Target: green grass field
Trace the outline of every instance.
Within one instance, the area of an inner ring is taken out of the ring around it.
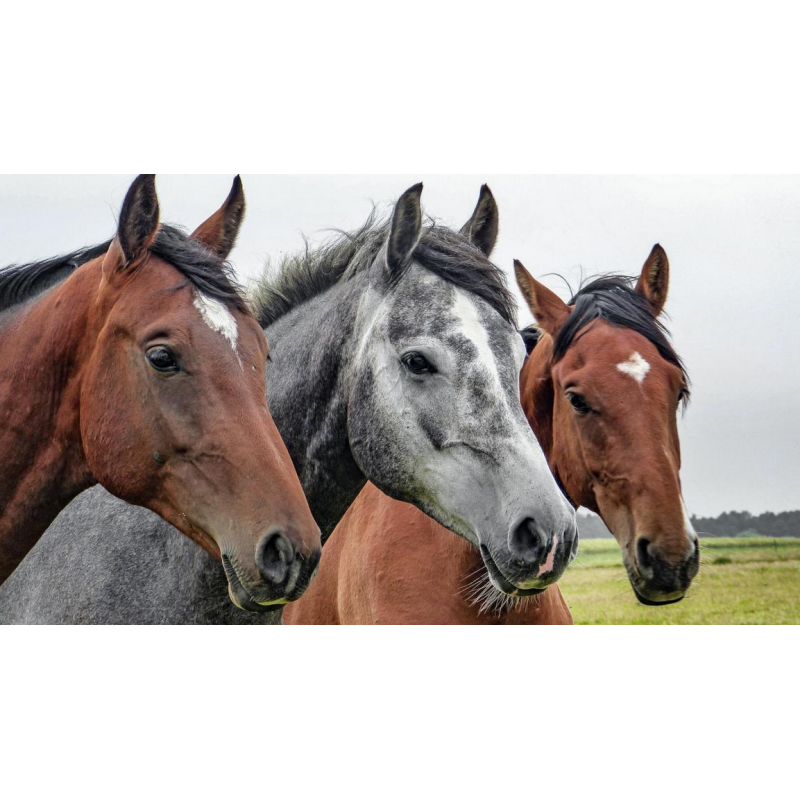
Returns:
[[[619,548],[614,540],[583,540],[578,557],[559,584],[577,624],[800,624],[800,539],[771,539],[759,538],[701,538],[701,569],[686,598],[678,604],[664,607],[646,607],[637,602],[628,583]]]

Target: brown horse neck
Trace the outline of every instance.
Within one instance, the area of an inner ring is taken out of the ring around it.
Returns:
[[[541,338],[532,351],[522,369],[520,379],[522,407],[535,435],[541,446],[552,468],[551,458],[553,450],[553,425],[554,387],[551,373],[553,340],[549,335],[543,332]]]
[[[3,359],[0,365],[0,406],[3,420],[0,429],[0,453],[4,466],[0,481],[0,584],[9,575],[64,506],[81,491],[94,483],[83,453],[80,431],[80,401],[81,365],[85,361],[87,342],[95,340],[87,312],[87,297],[94,298],[99,284],[100,270],[99,261],[82,267],[64,283],[20,309],[2,330]]]

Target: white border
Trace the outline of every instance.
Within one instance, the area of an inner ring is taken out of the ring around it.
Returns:
[[[402,3],[185,4],[18,4],[6,12],[0,64],[4,77],[0,172],[405,173],[799,172],[796,22],[775,2],[748,5],[684,2],[646,7],[639,3]],[[634,797],[788,796],[798,713],[791,631],[730,629],[435,630],[366,630],[1,630],[3,796],[28,797],[79,792],[82,797],[300,795],[483,797],[498,794]]]

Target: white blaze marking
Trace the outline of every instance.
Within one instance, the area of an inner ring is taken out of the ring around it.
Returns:
[[[515,357],[517,361],[519,371],[521,371],[527,356],[526,345],[519,334],[516,338],[518,341],[515,351]]]
[[[493,381],[500,389],[503,397],[502,385],[495,357],[491,348],[487,331],[481,321],[477,308],[468,295],[457,289],[452,311],[460,321],[462,334],[475,345],[478,351],[478,360],[486,366],[489,371]]]
[[[682,498],[681,502],[682,502],[684,522],[685,531],[688,537],[692,542],[696,542],[698,538],[696,533],[691,522],[685,503]]]
[[[211,298],[196,290],[195,294],[194,305],[200,313],[208,327],[222,335],[228,342],[239,360],[237,349],[238,335],[238,328],[235,320],[229,309],[221,302]]]
[[[650,370],[650,365],[638,352],[634,352],[628,361],[617,364],[617,369],[624,374],[628,375],[641,384]]]

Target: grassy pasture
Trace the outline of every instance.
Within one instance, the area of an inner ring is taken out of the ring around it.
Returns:
[[[577,624],[800,624],[800,539],[785,538],[777,539],[756,537],[752,538],[701,538],[701,570],[686,598],[678,604],[659,608],[642,606],[636,600],[627,580],[618,545],[612,540],[583,540],[578,557],[559,584]]]

